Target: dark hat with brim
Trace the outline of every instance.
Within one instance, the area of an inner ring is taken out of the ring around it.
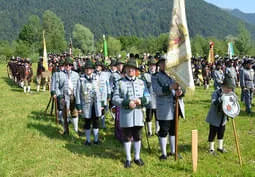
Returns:
[[[166,61],[166,57],[164,56],[160,56],[159,60],[158,60],[157,64],[161,62],[165,62]]]
[[[153,58],[148,61],[148,65],[156,65],[158,61],[154,58]]]
[[[65,65],[73,65],[73,61],[71,57],[67,57],[65,60]]]
[[[111,66],[117,66],[117,62],[116,59],[111,59],[110,67]]]
[[[132,59],[128,60],[128,61],[125,65],[125,67],[132,67],[136,69],[138,69],[138,64],[137,60],[133,59]]]
[[[235,88],[235,85],[232,79],[230,79],[232,78],[227,75],[225,75],[225,78],[224,78],[222,86],[225,87],[233,89]]]
[[[125,64],[125,60],[121,59],[118,59],[117,61],[117,65],[121,64]]]
[[[59,64],[60,66],[64,66],[65,62],[65,60],[61,59],[60,58]]]
[[[94,69],[94,65],[92,61],[91,60],[87,60],[84,66],[84,69]]]
[[[101,61],[97,60],[95,63],[95,66],[100,66],[105,67],[105,64]]]
[[[248,59],[247,62],[247,64],[254,64],[254,60],[252,59]]]

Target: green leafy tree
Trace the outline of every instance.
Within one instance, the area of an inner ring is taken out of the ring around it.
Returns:
[[[236,42],[236,46],[239,51],[241,55],[247,55],[250,50],[252,45],[251,36],[250,32],[246,29],[244,24],[242,23],[240,23],[239,28],[239,33],[238,38]]]
[[[14,41],[12,44],[15,49],[14,55],[17,56],[19,56],[23,58],[27,58],[31,56],[30,55],[31,51],[28,43],[24,41],[20,40],[16,40],[18,41]]]
[[[109,56],[114,56],[118,55],[121,51],[121,44],[120,40],[117,39],[113,37],[109,36],[107,40],[108,44],[108,52]]]
[[[30,45],[31,45],[41,40],[42,28],[41,22],[39,17],[35,15],[31,15],[29,18],[28,23],[24,25],[23,26],[19,34],[19,39],[25,41]]]
[[[92,52],[94,49],[94,35],[90,30],[90,29],[80,24],[76,24],[74,27],[72,34],[73,38],[73,46],[80,49],[83,53]]]
[[[0,41],[0,49],[1,59],[9,58],[13,55],[13,51],[12,47],[11,47],[9,42],[6,40],[2,40],[4,41]]]
[[[201,56],[208,55],[209,49],[209,44],[207,40],[200,35],[196,35],[191,41],[191,45],[192,53],[194,56]]]
[[[52,52],[59,53],[65,51],[67,47],[67,43],[65,39],[64,25],[63,22],[56,14],[49,10],[46,10],[43,15],[43,30],[45,30],[45,34],[47,50],[48,52]]]

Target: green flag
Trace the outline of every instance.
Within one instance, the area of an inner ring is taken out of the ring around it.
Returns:
[[[105,35],[103,35],[103,39],[104,43],[103,42],[104,55],[106,57],[108,57],[108,53],[107,42],[105,38]]]

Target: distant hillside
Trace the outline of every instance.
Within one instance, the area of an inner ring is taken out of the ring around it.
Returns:
[[[239,9],[236,9],[229,11],[230,14],[243,20],[248,23],[255,25],[255,13],[245,13],[239,10]]]
[[[39,0],[2,0],[0,8],[0,17],[1,21],[0,26],[0,40],[3,39],[11,40],[16,39],[23,24],[27,23],[29,16],[34,14],[41,17],[45,10],[51,10],[64,21],[66,36],[69,39],[74,25],[79,23],[90,28],[97,38],[101,37],[103,33],[114,36],[126,35],[147,36],[151,35],[155,36],[169,31],[169,27],[173,1],[167,0],[94,0]],[[229,34],[236,35],[237,31],[238,25],[241,20],[231,15],[227,12],[213,5],[207,3],[203,0],[186,0],[186,7],[189,30],[191,36],[198,34],[205,36],[215,36],[219,38],[223,38]],[[249,25],[247,24],[247,28],[252,34],[253,38],[255,38],[255,26]]]

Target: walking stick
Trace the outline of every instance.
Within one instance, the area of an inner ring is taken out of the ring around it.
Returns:
[[[144,124],[145,130],[146,139],[147,143],[149,152],[151,153],[151,150],[149,141],[147,131],[148,133],[147,129],[146,122],[145,120],[145,126]]]
[[[53,113],[54,105],[54,99],[52,99],[52,102],[50,115],[54,114]]]
[[[57,102],[57,98],[56,97],[52,97],[54,98],[55,106],[55,114],[56,124],[58,124],[58,113]]]
[[[50,97],[50,99],[44,112],[45,115],[47,111],[50,104],[52,100],[52,97]]]
[[[67,116],[67,107],[65,102],[63,113],[64,123],[64,134],[65,132],[68,136],[69,134],[69,130]]]
[[[237,151],[239,159],[240,166],[242,166],[242,162],[240,150],[239,143],[236,131],[236,127],[234,119],[232,119],[232,123],[234,131],[234,133],[236,144]]]
[[[175,160],[177,160],[178,156],[178,127],[179,113],[179,106],[178,99],[179,99],[177,95],[176,97],[175,112]]]

